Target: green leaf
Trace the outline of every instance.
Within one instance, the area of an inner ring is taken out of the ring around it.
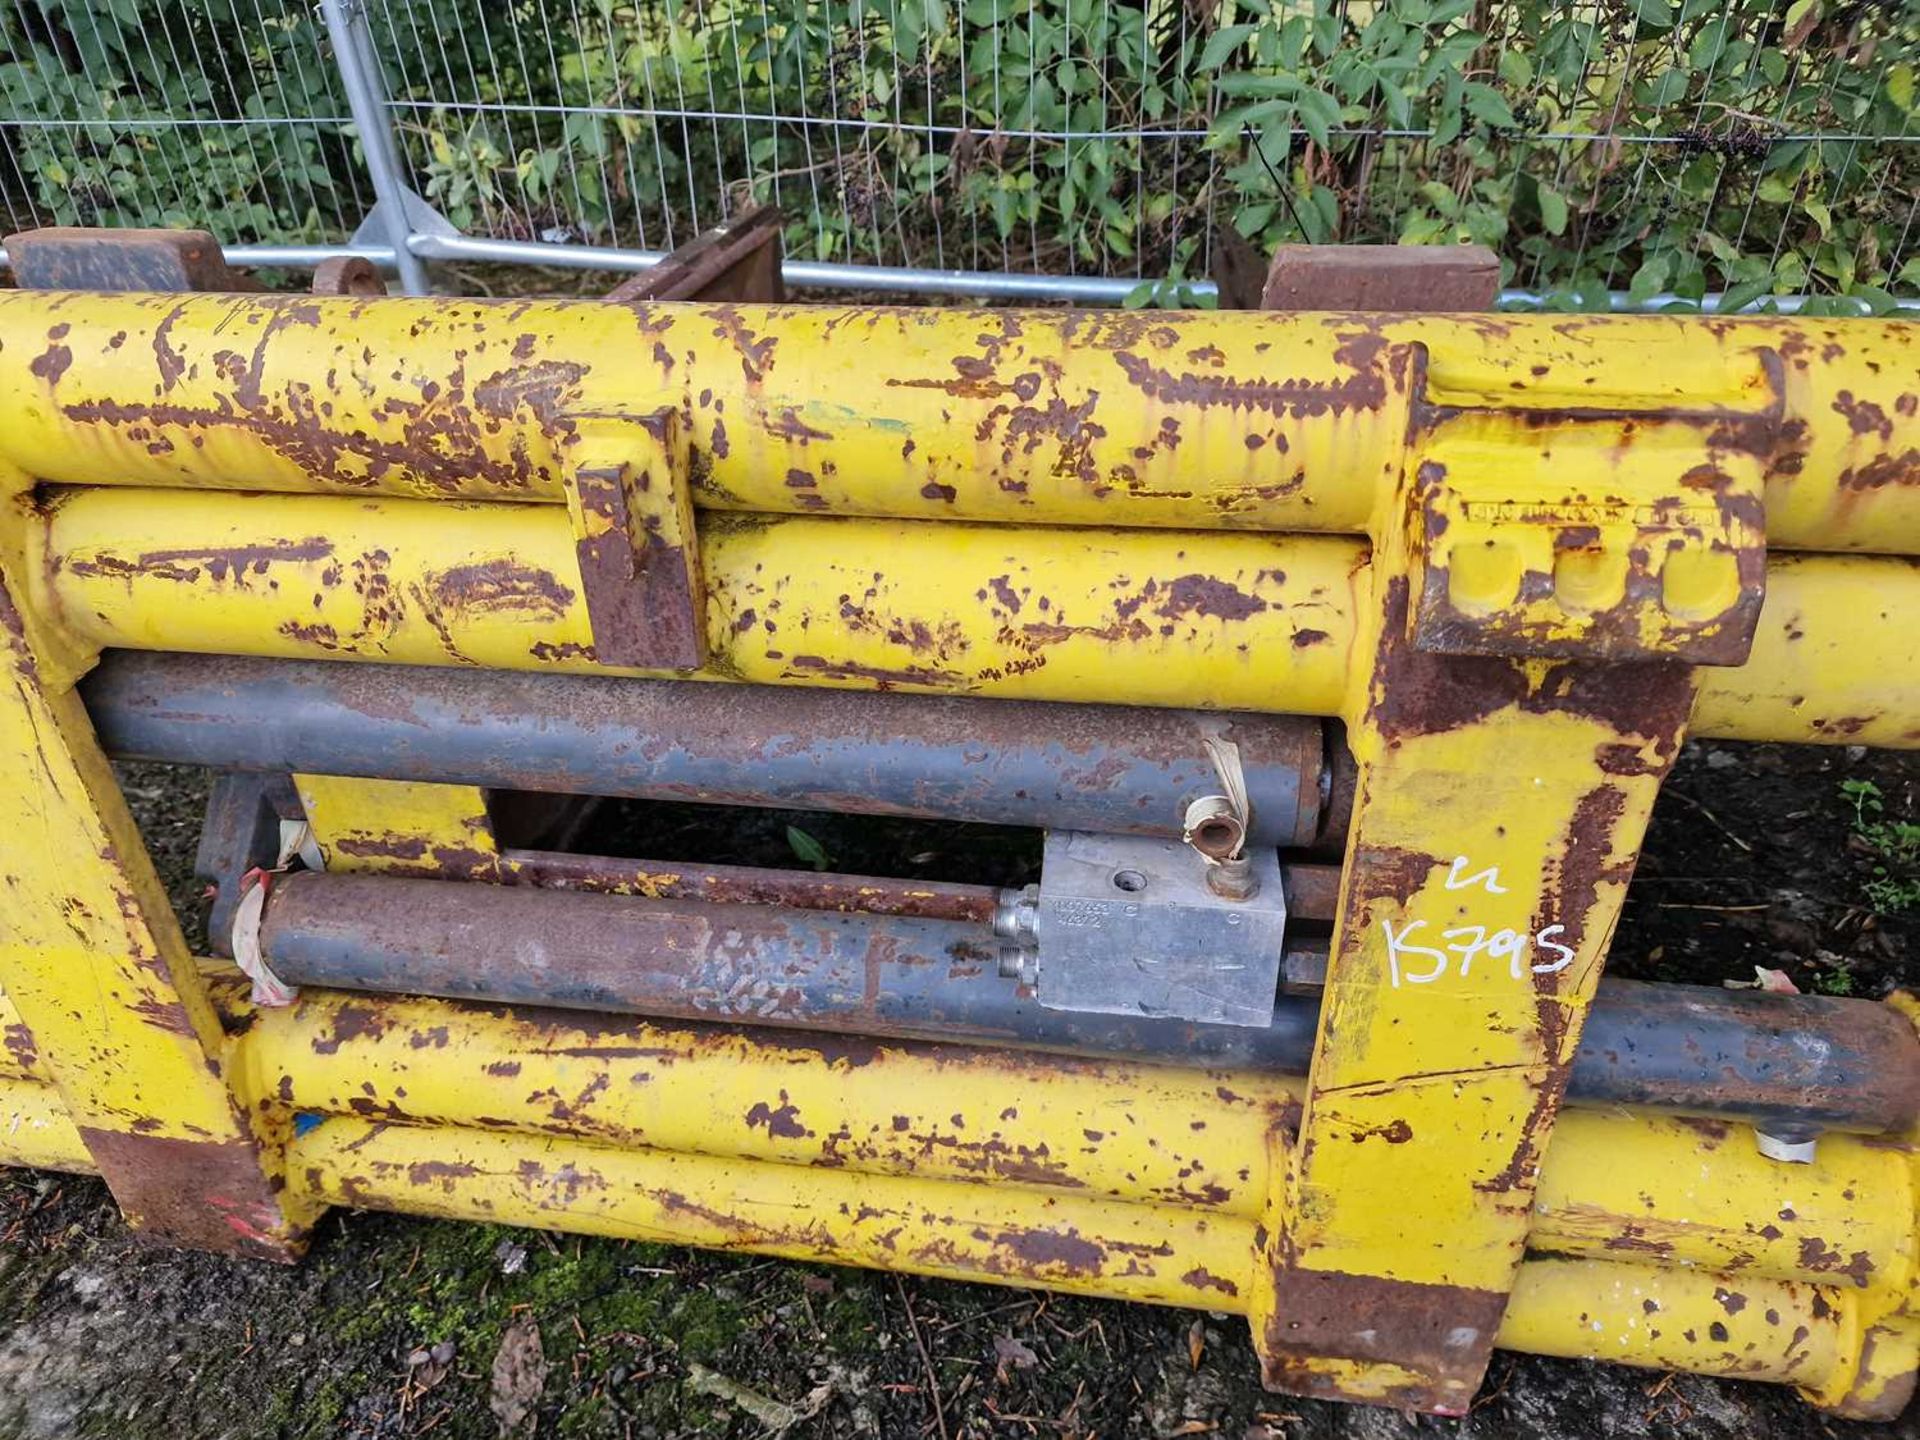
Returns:
[[[1279,32],[1277,60],[1280,64],[1290,70],[1298,68],[1311,36],[1310,22],[1303,16],[1294,16],[1286,21]]]
[[[1818,295],[1809,297],[1801,307],[1800,314],[1812,318],[1835,317],[1857,317],[1863,315],[1868,308],[1848,296],[1838,295]]]
[[[1502,53],[1498,67],[1499,78],[1502,82],[1515,89],[1523,89],[1531,85],[1534,77],[1534,67],[1531,57],[1519,48],[1510,47]]]
[[[1457,70],[1449,70],[1444,75],[1440,96],[1435,112],[1437,119],[1429,116],[1435,132],[1431,143],[1437,145],[1448,144],[1459,136],[1466,118],[1462,100],[1465,83]]]
[[[1869,285],[1860,285],[1855,287],[1852,293],[1855,298],[1865,301],[1870,314],[1877,317],[1893,314],[1898,306],[1898,297],[1880,287]]]
[[[1220,95],[1235,98],[1266,98],[1295,96],[1305,88],[1300,80],[1292,75],[1281,74],[1261,75],[1242,73],[1230,73],[1219,77],[1215,83],[1215,89]]]
[[[1723,291],[1719,306],[1719,313],[1728,314],[1738,313],[1772,292],[1772,281],[1770,277],[1730,285]]]
[[[1789,54],[1800,49],[1820,18],[1819,8],[1820,0],[1794,0],[1787,10],[1784,24],[1783,47]]]
[[[1332,128],[1340,124],[1341,114],[1339,104],[1322,90],[1302,88],[1296,100],[1299,120],[1302,128],[1323,148],[1328,145]]]
[[[1339,226],[1339,204],[1337,195],[1331,188],[1323,185],[1315,185],[1308,199],[1309,203],[1302,211],[1302,219],[1307,222],[1313,243],[1325,243],[1337,235]],[[1310,223],[1317,218],[1317,223]]]
[[[1392,127],[1401,129],[1412,128],[1411,99],[1402,87],[1395,85],[1384,85],[1382,89],[1382,98]]]
[[[1470,82],[1464,86],[1463,97],[1467,110],[1483,123],[1502,128],[1512,128],[1517,122],[1505,98],[1494,87],[1478,82]]]
[[[1276,123],[1283,123],[1290,127],[1294,117],[1294,105],[1291,100],[1269,99],[1223,111],[1217,119],[1205,144],[1208,149],[1218,149],[1237,143],[1248,130]]]
[[[823,872],[829,868],[830,860],[827,852],[817,839],[797,827],[788,825],[784,833],[794,856]]]
[[[1709,22],[1698,31],[1688,53],[1688,65],[1696,72],[1710,72],[1714,70],[1727,46],[1730,18],[1723,15],[1716,20]]]
[[[1246,41],[1260,26],[1253,24],[1236,24],[1221,27],[1209,37],[1198,61],[1198,69],[1205,71],[1215,70],[1244,46]]]
[[[1461,82],[1460,71],[1483,41],[1484,37],[1473,31],[1459,31],[1449,35],[1429,51],[1421,66],[1417,84],[1424,90],[1443,77],[1450,92],[1456,92]]]
[[[1648,84],[1643,92],[1644,101],[1648,106],[1658,109],[1672,105],[1687,94],[1692,79],[1686,70],[1678,67],[1671,67],[1664,70]]]
[[[1643,304],[1666,286],[1671,269],[1671,258],[1665,255],[1656,255],[1643,263],[1635,273],[1629,285],[1629,297],[1637,304]]]
[[[1611,310],[1612,298],[1605,281],[1592,275],[1575,283],[1572,293],[1581,310],[1588,313],[1605,313]]]
[[[1913,110],[1915,97],[1915,70],[1913,64],[1903,61],[1892,66],[1888,72],[1885,90],[1888,99],[1897,111],[1904,113]]]
[[[1703,230],[1700,235],[1701,242],[1705,245],[1711,254],[1725,266],[1732,266],[1741,258],[1732,241],[1712,230]]]
[[[1538,189],[1538,201],[1542,224],[1549,233],[1555,236],[1564,234],[1569,216],[1569,208],[1566,200],[1558,191],[1541,185]]]
[[[1674,22],[1674,7],[1670,0],[1633,0],[1633,8],[1640,25],[1648,30],[1661,31],[1671,29]]]
[[[1313,49],[1323,57],[1330,57],[1337,53],[1341,43],[1341,20],[1339,14],[1328,7],[1315,16],[1312,22]]]
[[[1261,234],[1272,220],[1278,208],[1276,202],[1264,201],[1240,207],[1234,214],[1233,221],[1236,231],[1244,238],[1253,239]]]

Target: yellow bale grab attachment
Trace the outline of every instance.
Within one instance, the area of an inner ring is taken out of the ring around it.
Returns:
[[[367,1207],[735,1249],[1246,1315],[1265,1383],[1287,1393],[1462,1413],[1497,1347],[1788,1383],[1838,1415],[1894,1419],[1920,1371],[1920,1048],[1913,1005],[1602,982],[1608,947],[1657,793],[1686,737],[1920,747],[1920,339],[1900,321],[1415,313],[1039,312],[700,302],[690,283],[608,303],[34,290],[0,292],[0,1027],[0,1159],[101,1174],[133,1227],[177,1244],[293,1260],[327,1206]],[[1047,831],[1040,884],[1024,889],[602,859],[568,847],[569,795],[672,799],[1019,824]],[[110,756],[219,769],[204,845],[219,957],[190,954],[114,778]]]

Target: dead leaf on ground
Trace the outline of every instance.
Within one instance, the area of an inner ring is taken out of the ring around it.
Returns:
[[[1187,1340],[1190,1365],[1193,1370],[1198,1370],[1204,1353],[1205,1345],[1204,1320],[1197,1318],[1192,1323],[1188,1331]]]
[[[531,1318],[521,1317],[504,1332],[492,1369],[490,1408],[498,1421],[501,1437],[531,1436],[548,1372],[538,1325]]]
[[[997,1361],[997,1379],[1004,1383],[1009,1369],[1029,1370],[1036,1367],[1039,1362],[1038,1356],[1025,1342],[1008,1335],[995,1336],[993,1343]]]
[[[408,1382],[415,1397],[426,1394],[443,1381],[450,1370],[456,1349],[454,1341],[446,1340],[429,1347],[416,1348],[407,1356]]]
[[[718,1398],[736,1406],[757,1420],[776,1436],[815,1416],[823,1409],[833,1393],[833,1384],[829,1381],[816,1385],[800,1403],[791,1406],[696,1363],[689,1365],[689,1384],[696,1392]]]

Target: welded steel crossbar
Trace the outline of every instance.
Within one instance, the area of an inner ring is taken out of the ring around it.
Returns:
[[[566,503],[569,475],[599,432],[627,437],[657,405],[681,410],[696,457],[686,481],[699,509],[1047,524],[1362,534],[1385,515],[1410,445],[1459,423],[1512,458],[1536,457],[1591,417],[1610,423],[1560,455],[1569,469],[1660,446],[1669,420],[1727,458],[1760,449],[1770,542],[1784,549],[1920,552],[1920,504],[1908,482],[1916,344],[1904,322],[1513,315],[1396,318],[1218,312],[1022,312],[918,308],[375,300],[17,292],[0,296],[0,374],[17,397],[3,447],[47,482]]]
[[[291,1259],[327,1205],[366,1206],[702,1244],[1246,1314],[1267,1384],[1294,1393],[1462,1412],[1495,1345],[1791,1383],[1841,1415],[1897,1416],[1920,1370],[1916,1008],[1600,989],[1605,954],[1658,788],[1686,736],[1920,747],[1920,343],[1902,322],[1616,317],[1085,313],[15,292],[0,296],[0,837],[0,1157],[100,1172],[135,1227],[176,1242]],[[1154,902],[1156,879],[1114,866],[1115,895],[1050,897],[717,867],[680,875],[516,843],[501,817],[530,793],[661,796],[1030,824],[1174,853],[1232,906],[1254,862],[1200,831],[1244,826],[1270,879],[1257,914],[1301,961],[1266,1026],[1049,1009],[1049,936]],[[189,954],[108,766],[108,747],[228,769],[205,840],[251,983]],[[294,848],[324,874],[283,874],[241,908],[239,873]],[[1345,833],[1338,895],[1297,849]]]
[[[1375,584],[1365,545],[1340,538],[1074,530],[723,516],[701,525],[710,649],[704,678],[1323,715],[1341,714],[1365,652],[1360,597]],[[544,507],[78,488],[50,490],[40,523],[27,535],[37,596],[90,645],[598,674],[590,615],[571,574],[574,546],[564,516]],[[1920,682],[1912,673],[1909,616],[1920,612],[1920,565],[1907,557],[1785,554],[1768,562],[1769,600],[1745,667],[1704,671],[1694,709],[1696,733],[1723,738],[1907,746],[1920,736]],[[1203,611],[1175,597],[1189,566],[1203,566],[1240,599]],[[1016,613],[996,599],[996,579],[1027,609]]]

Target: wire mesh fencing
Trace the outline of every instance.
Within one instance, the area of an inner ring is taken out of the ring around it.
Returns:
[[[0,7],[0,208],[11,231],[44,224],[201,227],[232,241],[319,242],[345,240],[371,202],[370,184],[353,154],[338,78],[310,6],[281,0],[23,0]]]
[[[467,236],[661,252],[753,201],[777,200],[791,216],[788,252],[807,261],[1132,279],[1203,279],[1284,241],[1482,241],[1501,251],[1511,284],[1600,304],[1604,295],[1860,295],[1871,305],[1918,289],[1920,0],[1869,5],[1753,0],[605,0],[347,0],[368,43],[380,109],[407,184]],[[18,0],[0,12],[0,199],[10,223],[197,224],[232,242],[344,243],[373,204],[374,190],[328,31],[309,6],[278,0]]]

